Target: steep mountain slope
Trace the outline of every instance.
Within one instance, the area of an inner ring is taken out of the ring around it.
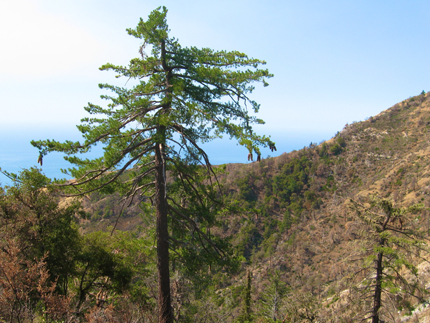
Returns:
[[[408,206],[418,203],[430,207],[430,95],[424,93],[399,103],[368,120],[347,125],[333,138],[318,145],[313,143],[301,150],[249,164],[230,164],[225,166],[225,173],[219,177],[224,195],[229,203],[242,207],[240,214],[227,214],[221,219],[223,226],[214,233],[231,239],[243,261],[242,272],[231,278],[224,273],[217,273],[212,280],[218,301],[213,311],[231,311],[230,320],[239,315],[246,270],[252,273],[252,299],[255,304],[266,303],[275,278],[288,288],[278,306],[278,311],[297,311],[312,318],[331,298],[346,289],[342,280],[356,268],[351,263],[358,250],[360,225],[353,217],[346,201],[351,198],[360,202],[372,194],[391,200],[398,206]],[[85,208],[92,216],[92,220],[82,224],[83,230],[88,231],[112,225],[119,211],[118,198],[93,195],[84,201]],[[143,223],[139,216],[139,210],[136,205],[119,222],[119,229],[127,230]],[[424,210],[417,225],[429,232],[430,226],[429,210]],[[429,267],[422,263],[420,272],[424,278]],[[416,313],[420,318],[427,315],[425,311]]]
[[[392,200],[399,206],[409,206],[418,202],[430,206],[429,194],[430,190],[429,132],[430,126],[430,95],[423,94],[404,101],[365,121],[348,125],[332,139],[317,146],[311,145],[299,151],[283,155],[275,159],[244,166],[239,170],[233,165],[228,165],[229,173],[227,183],[238,176],[239,190],[236,196],[255,208],[247,214],[246,220],[238,221],[234,218],[228,227],[240,243],[246,240],[245,251],[250,252],[250,261],[258,294],[267,282],[268,274],[277,269],[281,272],[282,278],[294,291],[290,294],[309,293],[322,300],[342,289],[341,279],[351,272],[351,260],[356,253],[359,225],[351,215],[345,203],[349,198],[359,200],[370,195],[375,195]],[[419,226],[427,231],[430,227],[429,211],[424,211]],[[248,240],[241,234],[251,236]]]

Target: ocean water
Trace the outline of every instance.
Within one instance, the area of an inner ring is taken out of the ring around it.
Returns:
[[[63,159],[64,154],[58,153],[51,153],[44,157],[42,167],[36,163],[39,155],[38,150],[30,144],[30,140],[49,139],[54,139],[59,141],[70,140],[79,140],[80,136],[78,131],[72,128],[68,129],[56,128],[38,128],[32,130],[28,128],[23,131],[17,131],[17,129],[0,129],[0,168],[9,172],[17,173],[24,169],[32,167],[39,167],[45,175],[51,178],[68,178],[60,170],[70,168],[71,165]],[[329,139],[334,135],[323,131],[311,133],[299,133],[289,132],[272,134],[271,138],[276,143],[277,151],[272,153],[268,148],[262,150],[262,158],[278,156],[285,152],[297,150],[309,145],[312,142],[317,143]],[[248,163],[247,158],[248,153],[247,149],[228,139],[217,139],[202,146],[208,154],[211,163],[215,165],[229,163]],[[90,158],[100,157],[103,151],[101,146],[92,149],[85,157]],[[11,185],[11,181],[4,175],[0,173],[0,185]]]

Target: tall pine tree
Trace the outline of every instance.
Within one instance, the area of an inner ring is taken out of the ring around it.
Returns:
[[[127,88],[100,83],[100,88],[112,91],[114,95],[101,97],[110,101],[106,108],[91,103],[84,109],[95,117],[82,119],[78,128],[83,134],[84,142],[58,142],[54,140],[32,141],[33,145],[39,149],[42,157],[52,151],[65,152],[67,160],[76,166],[67,172],[77,180],[62,184],[75,189],[74,194],[85,194],[97,190],[108,193],[119,188],[127,197],[139,196],[142,201],[150,201],[156,211],[159,322],[173,322],[170,296],[169,247],[181,242],[168,235],[173,226],[182,226],[189,229],[189,237],[196,243],[200,243],[205,251],[214,250],[219,255],[223,255],[210,233],[210,227],[214,222],[209,201],[217,195],[212,186],[202,189],[202,185],[209,183],[214,174],[208,157],[200,144],[226,134],[248,149],[250,154],[260,155],[259,146],[275,147],[268,137],[256,135],[252,129],[252,124],[260,124],[264,122],[251,115],[249,111],[258,112],[260,106],[248,96],[254,89],[252,83],[259,82],[267,87],[266,79],[272,76],[267,70],[258,68],[264,61],[251,58],[240,52],[215,51],[209,48],[181,47],[177,39],[169,37],[169,30],[166,21],[167,8],[161,7],[153,11],[145,22],[142,18],[136,28],[127,30],[129,34],[144,41],[140,48],[140,57],[132,59],[128,66],[104,65],[100,69],[116,71],[117,76],[135,80],[137,84]],[[98,143],[104,144],[104,155],[92,160],[80,158],[75,154],[85,152]],[[132,175],[129,181],[123,182],[122,176],[126,171]],[[203,178],[202,170],[207,170]],[[171,186],[171,178],[176,184]]]

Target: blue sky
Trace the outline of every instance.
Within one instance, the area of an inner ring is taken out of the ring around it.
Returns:
[[[115,80],[112,73],[99,71],[98,67],[107,62],[125,64],[138,54],[139,40],[127,35],[125,28],[135,27],[141,16],[144,20],[152,10],[163,4],[169,9],[167,19],[172,34],[184,46],[208,47],[220,50],[239,50],[250,56],[266,60],[268,69],[275,75],[267,88],[258,87],[252,97],[262,105],[259,116],[267,122],[258,132],[270,135],[278,141],[279,153],[292,148],[297,149],[312,138],[315,143],[331,137],[347,123],[362,120],[424,90],[429,90],[430,2],[426,1],[309,0],[294,1],[224,0],[215,1],[95,0],[15,0],[0,2],[0,61],[2,65],[0,71],[0,167],[5,168],[1,156],[9,156],[12,141],[15,149],[23,143],[20,138],[77,138],[75,126],[85,114],[83,107],[89,102],[100,103],[98,83],[105,82],[124,85],[125,80]],[[222,162],[230,162],[228,154]]]

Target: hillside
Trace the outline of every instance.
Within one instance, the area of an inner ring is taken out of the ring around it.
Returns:
[[[357,201],[365,201],[368,196],[375,195],[393,201],[394,205],[407,207],[420,202],[429,208],[430,178],[430,94],[422,94],[403,101],[367,120],[347,125],[331,139],[318,145],[314,143],[300,150],[249,164],[225,164],[225,173],[219,177],[226,200],[243,207],[241,214],[227,214],[222,220],[222,228],[214,233],[230,239],[243,259],[241,271],[233,277],[223,273],[217,273],[213,278],[214,296],[204,298],[213,305],[208,311],[229,313],[230,321],[240,313],[247,269],[252,273],[252,302],[257,305],[265,301],[275,278],[288,287],[279,306],[279,311],[297,311],[303,314],[304,308],[309,309],[308,322],[313,318],[323,321],[321,304],[345,290],[344,280],[355,268],[351,263],[352,255],[357,253],[360,225],[352,215],[347,203],[350,198]],[[82,230],[86,232],[106,228],[114,223],[120,210],[117,196],[102,196],[94,194],[83,201],[86,211],[91,215],[91,219],[81,223]],[[119,221],[118,230],[131,230],[144,224],[136,201]],[[429,210],[423,210],[418,226],[429,233],[430,227]],[[404,316],[402,321],[406,322],[418,319],[422,322],[427,314],[423,311],[410,316]],[[173,283],[186,289],[187,283],[178,277]],[[428,267],[422,264],[420,274],[425,277]],[[207,306],[202,302],[198,305],[191,298],[187,300],[196,307]],[[188,301],[175,299],[175,304],[180,307]],[[412,301],[413,307],[419,303]]]

